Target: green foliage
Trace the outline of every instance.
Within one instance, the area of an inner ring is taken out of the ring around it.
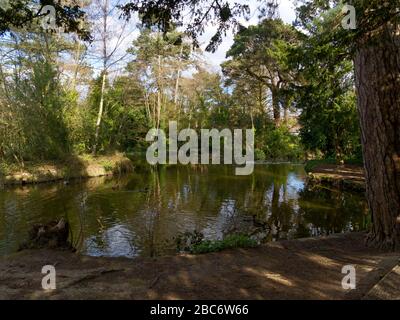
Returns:
[[[325,156],[331,156],[342,160],[346,156],[350,156],[361,157],[361,146],[358,115],[354,93],[345,93],[333,99],[327,84],[324,88],[318,88],[317,93],[308,91],[304,95],[300,100],[302,103],[301,107],[303,111],[299,120],[302,127],[300,133],[302,141],[309,151],[322,151]]]
[[[212,252],[216,252],[228,249],[237,248],[249,248],[257,246],[257,242],[246,235],[238,234],[230,235],[221,240],[205,240],[200,243],[193,246],[190,252],[194,254],[199,254]]]
[[[71,152],[74,154],[80,155],[85,153],[90,152],[92,144],[93,135],[95,122],[95,118],[93,113],[84,105],[78,102],[78,98],[76,92],[68,92],[69,101],[63,115],[67,127]]]
[[[114,150],[136,152],[145,150],[148,144],[144,139],[150,127],[166,128],[170,120],[177,120],[180,128],[253,128],[255,132],[256,160],[297,160],[303,157],[303,148],[326,157],[347,158],[360,158],[361,152],[351,62],[345,58],[345,49],[319,42],[319,37],[325,34],[330,17],[337,18],[333,12],[323,21],[312,18],[307,26],[311,31],[308,37],[278,19],[265,19],[257,25],[240,29],[228,54],[232,59],[223,64],[224,76],[208,71],[191,46],[185,39],[186,35],[173,29],[164,34],[153,29],[143,29],[128,51],[133,55],[124,75],[113,78],[108,74],[105,87],[103,116],[97,150],[104,153]],[[71,153],[84,154],[92,150],[101,92],[101,76],[83,84],[90,86],[84,100],[76,84],[69,86],[60,70],[58,61],[74,47],[67,37],[21,32],[19,46],[7,44],[19,55],[11,55],[4,63],[0,104],[0,159],[20,162],[33,159],[60,159]],[[12,74],[4,75],[4,70],[13,70]],[[298,136],[298,120],[302,127]],[[73,54],[78,57],[83,53],[79,51]],[[192,71],[190,76],[184,75],[186,71]],[[281,120],[283,112],[288,117]]]
[[[176,239],[177,249],[181,251],[185,251],[189,252],[193,254],[198,254],[212,252],[216,252],[221,251],[226,249],[237,248],[256,247],[258,243],[247,235],[241,234],[234,234],[226,236],[223,240],[205,240],[204,236],[201,232],[195,231],[193,232],[186,232],[178,235]]]
[[[104,168],[106,172],[112,172],[114,168],[114,167],[113,163],[109,162],[104,162],[103,164],[102,162],[103,168]]]
[[[337,13],[334,9],[323,15],[325,19],[319,18],[302,21],[309,30],[311,34],[298,46],[292,50],[290,59],[293,67],[298,69],[301,80],[301,86],[295,86],[296,103],[301,112],[299,119],[301,127],[300,136],[306,149],[313,152],[322,152],[325,157],[333,157],[339,160],[349,157],[361,157],[361,146],[358,114],[356,104],[355,87],[352,61],[347,57],[346,48],[338,45],[334,45],[320,40],[330,31],[333,20],[337,19]],[[305,7],[299,7],[301,15]]]
[[[8,64],[19,63],[20,67],[15,70],[12,77],[3,78],[4,95],[0,102],[0,120],[0,129],[3,139],[0,140],[0,158],[21,161],[39,159],[58,159],[69,153],[69,146],[68,133],[63,116],[63,110],[68,99],[59,80],[59,73],[56,67],[52,62],[53,53],[41,48],[31,49],[28,44],[31,39],[27,39],[26,47],[20,50],[20,57],[13,57],[4,62]],[[32,39],[38,42],[43,40],[40,35]],[[51,39],[46,40],[51,43]]]
[[[9,1],[9,5],[4,5],[0,7],[0,35],[1,35],[15,28],[25,27],[27,29],[33,29],[31,28],[39,23],[38,19],[42,17],[42,14],[39,15],[37,10],[33,4],[41,6],[50,5],[55,8],[57,18],[56,23],[58,27],[62,27],[67,32],[76,32],[82,39],[89,40],[91,39],[91,35],[85,25],[80,22],[85,16],[85,12],[77,5],[73,3],[63,2],[55,0],[1,0],[7,4]]]
[[[223,72],[226,78],[226,85],[232,86],[237,99],[247,108],[250,115],[264,114],[265,119],[270,117],[266,111],[268,107],[272,111],[274,123],[279,124],[282,110],[288,111],[291,109],[293,92],[289,89],[290,85],[296,81],[296,75],[290,67],[289,63],[290,49],[298,43],[302,37],[301,33],[290,25],[284,23],[279,19],[265,19],[257,25],[242,29],[236,34],[234,43],[227,53],[227,57],[233,58],[222,64]],[[271,102],[267,107],[267,101]]]
[[[257,160],[261,161],[266,160],[266,156],[263,150],[257,148],[254,150],[254,154],[255,160]]]
[[[283,124],[281,126],[277,127],[272,126],[261,133],[258,139],[260,142],[259,146],[261,147],[264,152],[267,159],[275,160],[288,161],[294,161],[302,159],[304,152],[301,145],[300,138],[295,134],[291,133],[289,127]]]
[[[0,162],[0,179],[1,181],[2,177],[6,176],[9,170],[9,169],[8,165],[4,162]],[[1,186],[1,182],[0,184]]]
[[[181,233],[178,234],[175,240],[176,244],[177,250],[180,251],[190,252],[194,246],[201,244],[204,240],[204,234],[196,230],[192,232],[188,231]]]
[[[160,1],[146,0],[131,0],[122,6],[123,14],[130,19],[133,13],[138,13],[143,24],[147,27],[155,27],[165,34],[177,25],[181,25],[185,16],[190,12],[192,21],[186,29],[186,33],[192,37],[196,45],[198,45],[198,36],[204,32],[204,24],[212,20],[217,28],[215,33],[211,38],[206,50],[214,52],[222,41],[223,37],[230,28],[240,26],[237,17],[242,16],[249,13],[249,6],[246,4],[225,2],[224,4],[218,2],[207,0],[193,0],[189,1],[185,0],[176,1],[164,0]]]
[[[148,121],[143,100],[144,93],[143,89],[138,82],[134,82],[128,77],[122,76],[115,79],[112,85],[107,83],[107,90],[104,99],[104,111],[98,144],[98,150],[105,152],[115,150],[121,151],[142,149],[144,146],[144,139],[149,128]],[[84,143],[84,149],[89,152],[93,142],[94,125],[96,120],[100,98],[101,77],[98,77],[91,85],[87,102],[87,108],[81,111],[81,116],[84,120],[78,125],[80,140],[76,140]]]

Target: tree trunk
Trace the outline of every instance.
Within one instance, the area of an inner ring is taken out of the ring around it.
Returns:
[[[101,38],[102,40],[102,55],[103,65],[102,76],[101,93],[99,107],[98,115],[96,123],[95,136],[94,146],[92,151],[94,156],[97,154],[97,150],[100,130],[103,115],[104,105],[104,99],[106,79],[107,68],[107,64],[109,57],[107,51],[108,32],[107,28],[108,24],[109,4],[108,0],[105,0],[101,7],[103,23],[102,27],[103,27]]]
[[[155,128],[159,129],[160,127],[161,109],[161,98],[162,100],[161,93],[161,57],[162,56],[158,55],[158,63],[157,82],[157,127]]]
[[[104,107],[104,95],[106,79],[106,73],[104,70],[102,78],[101,94],[99,108],[98,115],[96,123],[95,138],[93,149],[93,155],[96,155],[97,153],[97,149],[100,131]]]
[[[183,52],[183,44],[180,49],[180,54],[178,64],[177,74],[175,86],[174,99],[174,104],[177,111],[178,105],[178,98],[179,86],[179,82],[181,74],[181,59]]]
[[[289,120],[289,115],[287,106],[285,106],[284,109],[284,119],[285,125],[287,125]]]
[[[273,114],[275,125],[278,127],[281,121],[280,109],[278,95],[275,91],[272,91],[272,98]]]
[[[71,88],[75,91],[77,91],[77,87],[76,89],[77,83],[77,79],[80,67],[81,49],[81,44],[80,40],[77,40],[77,48],[75,52],[75,56],[74,59],[76,64],[74,70],[74,71]]]
[[[392,250],[400,248],[400,128],[400,36],[397,28],[387,24],[375,31],[373,36],[366,36],[359,45],[354,59],[358,102],[358,109],[360,117],[368,203],[371,211],[373,224],[368,239],[370,245]]]

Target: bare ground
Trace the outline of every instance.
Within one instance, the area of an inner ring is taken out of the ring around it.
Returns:
[[[0,299],[192,299],[361,299],[373,288],[375,284],[399,262],[399,253],[385,253],[364,247],[364,234],[354,233],[320,238],[275,242],[256,248],[230,250],[202,255],[183,255],[155,258],[140,258],[136,259],[87,257],[64,251],[28,250],[0,259]],[[55,265],[57,273],[57,289],[53,291],[45,291],[41,289],[41,267],[47,264]],[[354,264],[357,272],[357,289],[350,292],[342,289],[341,281],[344,276],[341,272],[343,265]]]

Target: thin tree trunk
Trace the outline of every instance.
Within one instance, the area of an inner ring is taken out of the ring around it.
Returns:
[[[157,93],[157,129],[161,128],[160,127],[161,108],[161,68],[161,57],[162,56],[158,55],[158,65],[157,84],[158,88]]]
[[[77,48],[75,58],[76,64],[75,66],[73,78],[71,88],[76,91],[77,78],[78,76],[80,65],[81,46],[80,40],[77,40]]]
[[[99,107],[98,115],[96,123],[95,135],[95,139],[93,149],[93,155],[97,155],[97,150],[100,131],[101,124],[103,115],[104,105],[104,97],[106,80],[107,66],[108,59],[107,46],[107,42],[108,38],[107,35],[108,17],[109,11],[108,13],[109,4],[108,0],[105,0],[101,8],[103,16],[102,15],[103,21],[102,45],[103,43],[102,54],[103,63],[102,78],[101,93]]]
[[[285,104],[283,108],[284,108],[284,119],[285,125],[288,125],[289,119],[289,109],[290,101],[289,99],[285,99]]]
[[[152,126],[154,126],[155,125],[153,117],[151,113],[150,106],[149,96],[146,92],[144,95],[145,107],[146,105],[146,111],[148,118],[149,124],[151,121]]]
[[[250,106],[250,115],[252,128],[253,132],[255,128],[254,124],[253,111],[253,110],[252,106]]]
[[[177,76],[175,86],[174,99],[174,103],[176,110],[178,106],[178,97],[179,87],[179,83],[181,72],[181,58],[183,51],[183,44],[180,49],[180,54],[178,64]]]
[[[96,123],[95,138],[95,140],[93,148],[93,155],[96,155],[97,153],[97,149],[100,131],[100,130],[102,119],[104,108],[104,95],[106,79],[106,72],[104,72],[102,78],[101,94],[99,108],[98,115]]]
[[[359,112],[361,125],[363,152],[365,168],[368,203],[372,214],[373,225],[368,240],[369,244],[391,250],[400,248],[400,121],[400,41],[399,28],[386,24],[370,38],[365,37],[364,42],[360,43],[354,59]]]

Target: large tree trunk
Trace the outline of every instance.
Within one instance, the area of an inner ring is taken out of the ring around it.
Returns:
[[[400,128],[400,35],[397,28],[387,24],[379,30],[375,30],[374,35],[365,36],[363,40],[359,45],[354,59],[359,112],[361,125],[363,152],[365,167],[368,203],[372,214],[373,225],[368,240],[369,244],[382,248],[394,250],[400,248]]]
[[[278,127],[280,124],[281,120],[280,107],[279,102],[278,95],[277,91],[273,90],[271,90],[272,96],[272,100],[273,114],[275,125]]]

